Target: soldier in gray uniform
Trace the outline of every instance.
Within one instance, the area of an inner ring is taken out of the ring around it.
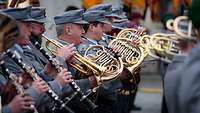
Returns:
[[[19,113],[24,112],[28,110],[32,110],[33,109],[29,106],[32,104],[34,104],[33,98],[26,93],[26,92],[19,94],[15,95],[9,103],[2,106],[2,104],[6,102],[8,98],[3,97],[3,93],[6,88],[9,83],[7,79],[7,76],[10,76],[3,72],[6,71],[2,69],[5,69],[0,66],[0,88],[1,102],[2,102],[1,104],[2,108],[1,106],[0,112],[3,113]],[[8,25],[16,21],[13,20],[15,19],[12,19],[6,15],[1,13],[1,17],[4,16],[8,19],[6,20],[1,20],[1,23],[5,22],[6,21],[9,23],[6,25],[1,24],[1,27],[0,25],[1,30],[0,45],[2,45],[0,49],[2,55],[2,52],[6,51],[8,49],[13,46],[15,42],[15,38],[17,38],[18,30],[19,29],[15,29],[17,26],[18,25],[14,24],[11,26]],[[11,32],[7,33],[4,31],[3,30],[5,27],[8,31],[12,29],[13,29]],[[10,34],[16,34],[15,36],[7,38],[9,37],[6,35],[12,35]],[[0,60],[2,60],[2,56],[1,56]],[[2,101],[3,100],[4,100],[4,102]]]
[[[183,64],[186,58],[192,49],[195,45],[195,41],[190,39],[180,39],[180,46],[182,54],[183,55],[178,56],[174,56],[172,63],[170,63],[166,71],[166,74],[164,78],[164,93],[166,101],[167,106],[169,113],[178,113],[179,110],[177,106],[177,98],[178,100],[176,89],[177,91],[180,82],[181,74],[173,74],[178,70],[183,70],[181,69],[180,69],[182,64]]]
[[[106,22],[106,24],[111,24],[106,20],[105,15],[105,11],[99,10],[97,11],[86,11],[84,14],[84,21],[85,19],[88,23],[89,21],[89,25],[84,26],[86,33],[83,37],[82,35],[83,42],[78,46],[78,51],[82,54],[84,54],[85,50],[91,45],[99,45],[99,41],[102,40],[103,32],[103,26]],[[99,109],[97,112],[97,113],[104,112],[108,113],[112,113],[114,111],[111,109],[115,108],[113,106],[116,101],[117,101],[115,89],[121,87],[121,84],[119,80],[118,79],[116,80],[107,82],[102,85],[104,86],[100,86],[98,90],[97,104],[99,105]],[[94,50],[94,52],[97,51],[99,50]],[[107,46],[106,44],[105,46]]]
[[[112,41],[113,37],[110,36],[105,33],[108,33],[112,31],[112,25],[114,20],[117,19],[121,19],[121,18],[118,12],[121,10],[118,8],[114,8],[113,9],[112,4],[99,4],[97,5],[96,5],[88,9],[87,11],[96,11],[101,10],[105,11],[105,17],[109,22],[110,23],[105,23],[103,26],[104,31],[103,35],[102,40],[99,41],[99,45],[100,44],[104,46],[107,46],[109,43],[111,39]]]
[[[172,113],[198,113],[200,110],[200,106],[199,108],[200,102],[200,95],[199,90],[200,86],[199,81],[200,78],[199,73],[200,75],[199,68],[199,63],[200,65],[199,59],[200,57],[198,53],[199,53],[200,49],[199,42],[196,47],[192,50],[181,65],[177,65],[179,66],[176,70],[170,71],[170,76],[167,75],[165,79],[166,80],[165,84],[167,85],[165,89],[166,93],[167,104],[169,108],[169,112]],[[198,14],[198,12],[200,8],[200,1],[198,0],[193,0],[192,4],[188,11],[188,15],[189,19],[191,19],[195,28],[197,35],[198,39],[199,37],[200,21],[200,17]],[[172,83],[167,83],[168,81],[173,79]],[[174,93],[169,93],[171,92],[173,92]],[[170,92],[169,92],[169,88],[170,90]]]
[[[7,9],[2,12],[4,12],[13,17],[17,20],[17,23],[19,27],[20,33],[20,35],[18,39],[17,38],[17,42],[12,49],[13,51],[17,51],[18,54],[27,65],[35,67],[34,66],[29,59],[28,60],[24,53],[25,50],[22,49],[23,47],[24,46],[28,48],[28,46],[25,46],[29,44],[29,38],[28,38],[30,34],[29,23],[33,19],[30,19],[28,15],[30,14],[31,7],[27,7],[25,8],[17,8]],[[25,87],[29,87],[27,91],[31,97],[33,97],[36,102],[36,107],[41,108],[40,103],[50,101],[52,100],[45,94],[44,94],[48,89],[47,83],[41,79],[34,81],[31,86],[32,87],[27,86]],[[64,70],[57,74],[56,79],[50,82],[49,83],[54,91],[59,95],[63,92],[61,92],[62,87],[71,82],[71,77],[70,73],[65,73],[68,71]],[[5,56],[4,58],[7,68],[12,72],[16,74],[23,79],[25,78],[21,75],[24,73],[20,67],[11,59],[9,57]],[[26,79],[28,76],[29,75],[25,75]],[[29,83],[27,84],[32,84],[30,83]]]
[[[57,40],[64,45],[74,46],[76,47],[83,41],[79,38],[85,33],[83,27],[82,29],[82,25],[87,24],[88,24],[87,22],[83,20],[82,16],[84,11],[82,10],[84,9],[79,9],[77,10],[68,11],[66,12],[61,14],[54,17],[58,38]],[[82,80],[82,84],[88,84],[87,86],[85,85],[84,86],[80,84],[82,88],[82,90],[86,91],[89,89],[91,89],[97,86],[96,79],[94,76],[91,76],[87,78],[81,78],[78,74],[78,70],[76,70],[72,67],[69,64],[68,67],[72,73],[75,79],[76,79],[81,82]],[[72,109],[74,109],[74,111],[78,113],[81,113],[90,112],[85,109],[86,107],[79,102],[78,100],[74,100],[72,104],[71,105]],[[65,89],[62,91],[66,93]],[[67,95],[69,94],[64,94]]]
[[[123,14],[122,8],[121,10],[120,7],[117,7],[113,8],[111,4],[100,4],[94,6],[87,10],[90,11],[95,11],[102,10],[106,12],[105,15],[106,19],[111,23],[105,23],[103,27],[104,31],[104,33],[102,39],[103,40],[98,41],[98,43],[106,47],[113,38],[105,34],[111,32],[112,28],[116,29],[120,29],[121,30],[125,28],[127,28],[127,22],[128,20]],[[117,104],[116,108],[118,109],[114,109],[116,113],[117,112],[127,112],[133,107],[134,107],[133,109],[141,110],[139,109],[142,109],[136,106],[137,105],[132,105],[132,104],[134,100],[135,99],[137,86],[139,82],[139,67],[135,75],[137,79],[136,78],[137,83],[133,83],[134,79],[133,76],[131,79],[131,77],[125,80],[122,80],[124,85],[123,84],[124,88],[120,89],[120,93],[118,96],[118,101],[121,101]],[[126,74],[131,75],[128,71],[124,71],[124,75],[126,76]],[[126,104],[126,107],[119,107],[123,105]],[[130,82],[131,81],[133,82]]]

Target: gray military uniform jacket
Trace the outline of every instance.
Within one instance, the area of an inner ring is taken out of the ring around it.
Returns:
[[[40,108],[42,104],[40,103],[51,101],[50,96],[49,98],[46,94],[40,95],[31,87],[30,86],[27,90],[28,94],[32,97],[33,97],[36,103],[36,108],[40,106]],[[4,59],[6,67],[12,72],[19,76],[21,75],[22,72],[23,74],[23,71],[10,57],[6,56],[5,55]],[[12,49],[11,47],[11,50],[16,51],[17,51],[17,52],[22,58],[24,63],[25,63],[30,66],[35,67],[32,65],[35,65],[31,63],[30,60],[27,59],[25,55],[24,57],[23,50],[24,49],[20,48],[20,46],[16,44]],[[60,85],[55,81],[51,81],[49,82],[48,82],[52,89],[59,95],[61,95],[61,91],[62,93]]]
[[[180,75],[178,87],[176,88],[177,96],[176,95],[177,99],[176,105],[177,107],[175,112],[178,113],[199,113],[200,111],[200,81],[200,68],[199,70],[200,62],[200,53],[199,55],[200,49],[200,45],[198,45],[198,46],[194,48],[180,68],[175,72],[174,73],[175,76]]]
[[[164,93],[166,100],[167,106],[169,113],[178,113],[177,100],[178,96],[177,98],[177,91],[179,84],[181,76],[180,74],[173,74],[177,72],[175,71],[182,69],[180,68],[181,66],[184,62],[186,56],[175,56],[173,59],[172,63],[168,65],[164,79]]]
[[[116,101],[116,94],[117,96],[116,89],[123,87],[122,86],[122,84],[121,84],[120,80],[114,80],[106,82],[100,87],[99,86],[98,93],[99,91],[98,96],[107,98],[107,99]],[[77,49],[80,54],[84,55],[86,49],[91,45],[98,45],[98,42],[95,43],[94,40],[92,43],[92,40],[88,40],[88,38],[86,37],[82,37],[82,43],[77,46]],[[97,49],[96,51],[98,51]]]

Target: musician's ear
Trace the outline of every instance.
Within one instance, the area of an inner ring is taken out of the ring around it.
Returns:
[[[92,24],[90,24],[88,29],[91,31],[94,31],[95,30],[95,26]]]
[[[65,34],[70,34],[71,32],[71,26],[70,25],[66,25],[64,26]]]

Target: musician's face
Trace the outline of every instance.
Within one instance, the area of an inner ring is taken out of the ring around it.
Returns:
[[[101,40],[103,35],[103,25],[105,24],[101,23],[96,24],[98,25],[91,25],[93,26],[92,29],[95,36],[93,37],[97,40]]]
[[[103,27],[103,29],[105,33],[113,31],[112,30],[112,24],[104,24]]]
[[[31,33],[32,35],[37,37],[41,37],[41,36],[45,31],[45,27],[43,23],[32,22],[31,25]]]
[[[111,23],[107,24],[103,24],[105,25],[103,27],[105,28],[103,28],[105,33],[113,31],[112,30],[112,26],[114,18],[113,17],[109,17],[108,19],[107,17],[107,21]]]
[[[29,43],[29,38],[31,34],[30,30],[31,32],[30,23],[26,22],[18,21],[17,22],[20,32],[19,40],[21,40],[22,41],[23,39],[23,44],[25,44]]]
[[[85,32],[82,26],[83,25],[77,24],[71,24],[71,28],[70,33],[72,34],[70,34],[73,38],[77,39],[81,39],[79,38],[84,35]]]

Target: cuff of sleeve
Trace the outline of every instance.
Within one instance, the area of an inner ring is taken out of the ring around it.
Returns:
[[[8,105],[4,105],[6,106],[3,106],[2,111],[2,113],[12,113],[11,109]]]
[[[56,94],[61,95],[62,90],[62,86],[55,80],[47,83],[51,84],[50,85],[53,91],[55,91],[55,93],[58,93]]]

